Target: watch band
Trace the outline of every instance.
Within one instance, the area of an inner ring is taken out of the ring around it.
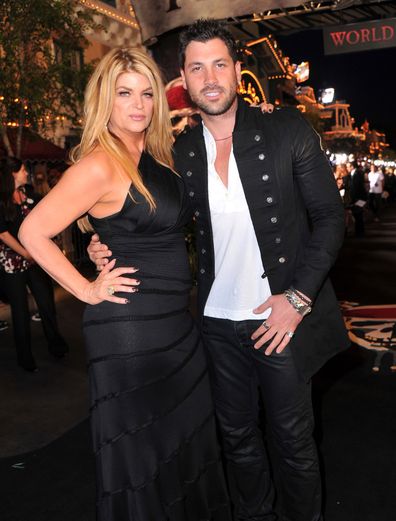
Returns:
[[[307,297],[298,290],[293,287],[290,287],[290,290],[296,294],[306,305],[311,306],[312,304],[312,300]]]
[[[307,299],[303,300],[296,292],[295,290],[289,289],[284,292],[285,297],[288,301],[301,316],[305,316],[312,311],[311,302],[307,303]]]

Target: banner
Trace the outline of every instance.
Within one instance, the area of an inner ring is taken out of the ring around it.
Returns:
[[[325,54],[328,55],[392,47],[396,47],[396,18],[389,18],[376,21],[325,28],[323,29],[324,45]]]
[[[254,13],[258,13],[273,9],[278,9],[298,6],[307,2],[299,0],[186,0],[132,0],[133,7],[142,32],[142,40],[146,41],[153,37],[160,35],[172,29],[190,24],[199,18],[204,18],[225,19],[231,17],[248,15]]]

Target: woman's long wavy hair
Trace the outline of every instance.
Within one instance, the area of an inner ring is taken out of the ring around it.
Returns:
[[[85,95],[84,114],[84,128],[80,144],[74,148],[71,154],[72,161],[76,162],[90,153],[98,147],[105,151],[122,169],[130,178],[133,186],[147,201],[152,211],[156,205],[152,195],[145,185],[137,168],[132,162],[130,154],[122,141],[107,128],[114,102],[116,82],[119,76],[124,73],[133,72],[141,74],[147,77],[153,90],[153,115],[145,134],[144,149],[159,163],[174,170],[172,154],[173,139],[168,106],[160,71],[154,61],[146,52],[137,48],[128,47],[113,49],[101,59],[88,83]]]
[[[14,202],[13,197],[15,189],[15,180],[12,174],[19,172],[23,164],[23,162],[17,158],[11,157],[6,157],[0,161],[0,201],[2,204],[5,217],[7,221],[13,221],[15,218],[17,213]]]

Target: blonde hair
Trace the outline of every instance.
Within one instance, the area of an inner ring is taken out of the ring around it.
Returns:
[[[71,159],[75,163],[99,147],[118,163],[122,170],[127,174],[136,190],[145,198],[152,211],[156,206],[155,201],[152,195],[145,185],[137,168],[131,161],[131,157],[126,147],[120,139],[108,130],[107,125],[110,118],[114,102],[116,81],[121,74],[128,72],[134,72],[146,76],[150,83],[153,91],[153,115],[150,123],[145,133],[144,149],[159,163],[174,170],[172,151],[173,138],[167,100],[159,69],[151,57],[141,49],[129,47],[125,48],[115,48],[105,55],[98,64],[86,88],[84,108],[84,128],[80,144],[72,150]]]

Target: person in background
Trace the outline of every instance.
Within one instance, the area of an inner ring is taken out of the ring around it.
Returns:
[[[346,168],[346,166],[343,162],[342,164],[337,164],[334,170],[334,174],[337,186],[344,205],[345,219],[345,235],[347,235],[349,228],[353,225],[353,221],[350,198],[350,177]]]
[[[44,170],[40,169],[41,170],[36,171],[32,177],[33,187],[35,192],[42,197],[43,197],[50,191],[50,187],[48,183],[47,176]]]
[[[27,184],[27,172],[23,163],[18,159],[9,157],[0,161],[0,264],[3,271],[3,284],[4,290],[11,307],[13,331],[18,363],[25,370],[31,372],[37,371],[37,366],[32,352],[30,324],[30,315],[28,301],[27,286],[29,288],[37,304],[50,353],[57,358],[62,358],[68,350],[68,346],[60,333],[58,328],[52,283],[49,277],[34,261],[24,246],[18,241],[18,231],[23,221],[40,199],[39,195],[34,192],[31,186]]]
[[[364,209],[367,199],[367,192],[365,186],[365,173],[360,169],[355,161],[346,163],[346,168],[348,172],[348,177],[344,178],[346,183],[348,184],[348,188],[350,200],[350,205],[355,224],[355,237],[364,237],[365,232],[364,217]]]
[[[50,188],[53,188],[59,181],[63,174],[63,172],[65,168],[57,167],[53,167],[49,168],[47,176],[48,183]]]
[[[396,198],[396,167],[394,170],[392,167],[388,167],[385,171],[385,175],[384,190],[387,194],[385,199],[388,203],[393,202]]]
[[[368,174],[369,188],[369,207],[373,214],[375,223],[379,221],[379,214],[381,207],[383,191],[384,191],[385,176],[381,169],[376,167],[376,166],[373,162],[370,166],[370,170]]]
[[[3,303],[6,304],[7,302],[7,298],[4,292],[4,286],[3,281],[4,273],[0,265],[0,307]],[[6,330],[9,326],[7,321],[3,320],[0,320],[0,331]],[[2,247],[1,242],[0,241],[0,251]]]

